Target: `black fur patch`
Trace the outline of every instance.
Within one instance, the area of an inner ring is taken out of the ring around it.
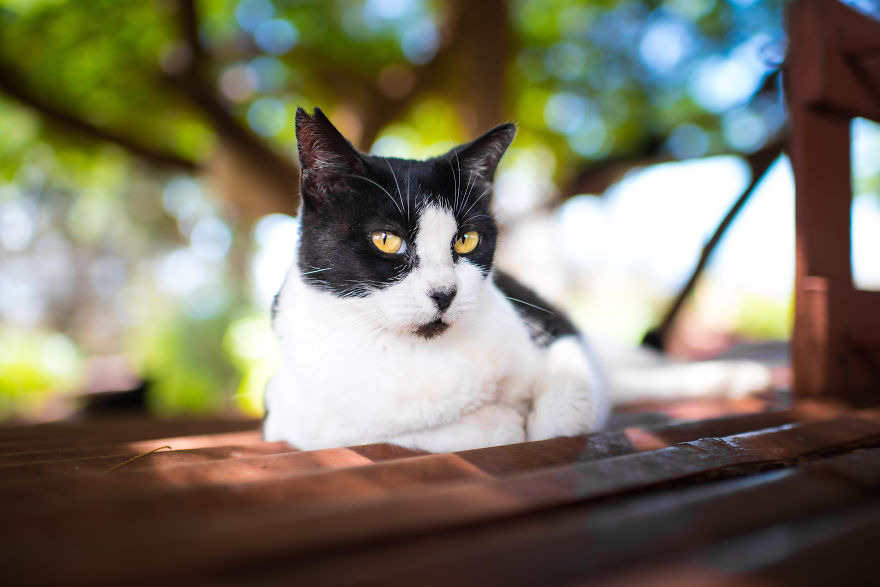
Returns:
[[[498,231],[490,210],[493,175],[498,162],[515,134],[515,128],[510,124],[497,127],[471,143],[457,147],[445,155],[424,161],[377,157],[360,153],[336,130],[318,108],[312,117],[300,108],[296,115],[297,133],[302,171],[301,187],[302,199],[299,269],[306,283],[341,296],[362,297],[402,280],[418,263],[414,242],[421,209],[433,204],[453,211],[461,233],[473,230],[480,232],[480,241],[476,249],[465,257],[486,275],[491,271]],[[370,234],[378,230],[389,230],[403,237],[407,245],[406,253],[393,255],[381,252],[371,243]],[[453,254],[454,263],[463,257]]]
[[[494,283],[511,302],[528,327],[533,340],[542,346],[547,346],[561,337],[578,334],[578,330],[570,320],[560,311],[541,298],[532,290],[502,271],[496,271],[493,275]]]
[[[445,323],[442,320],[438,319],[430,323],[419,326],[415,332],[416,335],[426,339],[431,339],[444,333],[448,329],[449,325]]]

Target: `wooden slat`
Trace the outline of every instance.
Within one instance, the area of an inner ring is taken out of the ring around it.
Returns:
[[[826,514],[773,525],[686,553],[638,564],[628,569],[569,583],[573,587],[580,585],[595,587],[628,587],[641,585],[686,587],[709,585],[720,587],[748,587],[759,585],[875,585],[880,574],[880,560],[876,556],[876,540],[880,532],[880,503],[872,500]]]
[[[861,509],[842,519],[828,520],[828,525],[821,534],[809,536],[813,540],[797,542],[806,535],[804,524],[792,524],[785,529],[775,528],[776,532],[785,531],[786,537],[795,543],[781,559],[745,572],[738,583],[742,585],[770,584],[825,585],[876,585],[880,576],[880,560],[877,556],[877,538],[880,534],[880,506],[869,510]]]
[[[172,510],[183,505],[180,501],[221,508],[227,486],[234,486],[233,501],[251,493],[257,502],[262,494],[277,494],[282,499],[328,499],[336,495],[357,497],[355,487],[361,482],[378,488],[393,482],[403,484],[410,478],[418,484],[436,479],[432,472],[439,472],[440,479],[447,479],[457,468],[458,460],[448,465],[446,455],[432,455],[419,464],[425,470],[411,475],[408,467],[397,463],[385,468],[370,469],[371,473],[364,474],[349,468],[424,454],[392,445],[376,445],[295,453],[288,445],[288,451],[277,454],[230,459],[217,462],[185,464],[171,463],[167,466],[156,468],[147,466],[135,471],[116,470],[76,477],[8,478],[0,484],[0,519],[19,518],[32,513],[51,518],[73,508],[82,511],[92,509],[108,512],[136,507],[140,500],[162,500],[164,509]],[[289,493],[278,493],[283,487],[304,474],[341,469],[333,478],[304,477]],[[464,463],[465,475],[474,467]],[[405,477],[395,475],[400,470]]]
[[[303,584],[344,585],[354,583],[369,585],[547,585],[584,579],[607,577],[641,564],[639,573],[625,573],[626,581],[614,581],[621,585],[647,585],[668,571],[652,569],[645,561],[664,564],[670,555],[691,549],[705,550],[707,544],[717,543],[745,534],[753,534],[771,525],[790,524],[803,531],[803,518],[831,518],[821,529],[820,538],[852,521],[854,515],[877,513],[880,501],[865,494],[880,489],[880,448],[852,458],[848,455],[809,464],[800,468],[638,497],[606,505],[571,508],[448,533],[334,553],[293,565],[261,560],[262,571],[245,565],[249,584],[283,584],[294,578]],[[742,571],[770,553],[751,552],[738,562]],[[801,546],[816,539],[800,536]],[[671,573],[678,579],[682,573]]]
[[[395,470],[393,475],[342,477],[338,474],[385,469],[383,464],[293,479],[290,483],[230,485],[211,488],[215,500],[205,505],[203,490],[181,492],[180,498],[165,496],[124,507],[90,511],[85,517],[75,510],[51,523],[27,523],[26,517],[3,526],[15,532],[16,540],[5,548],[18,569],[33,568],[46,548],[55,553],[53,564],[40,567],[43,579],[74,576],[82,582],[112,581],[120,567],[145,580],[172,571],[205,570],[218,562],[278,557],[291,563],[342,549],[486,523],[656,487],[675,481],[696,481],[786,465],[814,454],[880,443],[880,413],[875,409],[832,420],[792,425],[783,428],[717,439],[707,438],[654,451],[545,470],[509,478],[468,481],[445,486],[433,483],[447,471],[455,479],[460,469],[424,470],[422,466]],[[340,478],[346,490],[373,496],[349,506],[321,501],[319,491],[339,492],[335,486],[317,482]],[[394,492],[400,479],[421,489],[418,493]],[[305,495],[300,485],[307,477],[316,495]],[[91,554],[98,551],[114,565],[99,564]],[[419,485],[414,477],[418,471],[433,481]],[[414,464],[423,457],[408,459]]]
[[[147,499],[157,499],[157,492],[164,488],[167,493],[178,493],[181,486],[198,486],[262,481],[287,484],[293,476],[305,473],[363,465],[415,456],[421,453],[387,445],[366,446],[280,454],[236,459],[219,463],[199,462],[184,466],[157,466],[161,453],[154,453],[139,462],[143,465],[135,471],[120,469],[110,476],[102,475],[73,480],[61,474],[19,479],[15,468],[0,469],[0,503],[17,504],[12,510],[16,516],[37,511],[48,517],[69,508],[98,507],[107,508],[111,502],[133,503],[143,493]],[[443,481],[476,479],[491,475],[511,474],[556,465],[587,461],[662,448],[678,442],[698,439],[708,435],[727,435],[804,420],[818,415],[808,410],[791,410],[783,412],[728,417],[716,420],[646,429],[632,428],[580,437],[564,438],[460,452],[455,454],[425,456],[411,462],[391,463],[364,471],[339,473],[335,478],[306,480],[299,484],[299,493],[286,497],[290,499],[330,499],[338,493],[342,497],[357,498],[358,494],[341,482],[342,478],[368,483],[374,490],[379,482],[390,491],[409,488],[410,483],[422,484],[429,476],[425,471],[442,470]],[[308,489],[310,483],[337,487],[336,491],[326,490],[319,492]],[[206,490],[200,499],[204,504],[212,499],[210,490]],[[98,459],[98,463],[105,464],[111,459]],[[388,479],[394,479],[395,487],[389,485]],[[258,491],[271,491],[266,485]],[[27,505],[19,505],[26,496]],[[116,457],[115,465],[124,461]],[[0,504],[0,519],[4,509]]]
[[[0,454],[12,452],[24,452],[57,447],[62,442],[69,446],[131,442],[164,437],[205,435],[258,430],[260,425],[259,420],[238,418],[228,419],[158,419],[139,417],[121,417],[110,420],[96,420],[78,423],[58,423],[29,426],[0,427]]]
[[[225,445],[249,445],[262,442],[261,431],[245,431],[215,434],[177,436],[179,437],[161,437],[150,440],[137,440],[104,444],[78,444],[74,447],[68,446],[64,440],[58,440],[56,448],[48,448],[0,454],[0,466],[95,457],[114,456],[129,457],[167,445],[176,450],[203,448]]]
[[[51,479],[58,480],[87,475],[103,474],[117,466],[120,472],[124,466],[125,472],[149,470],[155,472],[182,465],[206,465],[226,460],[293,452],[293,448],[285,442],[256,442],[245,445],[222,445],[191,449],[148,451],[128,454],[41,461],[16,464],[0,465],[0,485],[4,482],[21,482],[38,479]],[[172,446],[177,443],[164,444],[160,441],[151,443],[157,448]]]

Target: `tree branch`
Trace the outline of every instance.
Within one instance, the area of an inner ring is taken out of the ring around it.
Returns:
[[[562,200],[580,194],[602,194],[612,185],[617,183],[630,169],[674,160],[671,156],[664,153],[662,147],[664,143],[665,137],[654,134],[647,136],[636,151],[623,155],[607,157],[589,164],[581,170],[569,184],[564,188]]]
[[[675,160],[670,154],[664,152],[663,146],[668,136],[656,133],[647,135],[636,150],[622,155],[609,157],[590,163],[578,172],[575,176],[562,190],[562,198],[553,205],[557,205],[570,197],[580,194],[602,194],[612,185],[620,180],[630,169]],[[760,85],[750,98],[749,103],[761,96],[778,96],[779,89],[780,69],[775,69],[766,74]],[[708,124],[717,124],[715,116],[704,116]],[[692,119],[691,122],[699,123],[700,119]],[[720,155],[729,153],[715,153]]]
[[[272,198],[277,202],[277,210],[295,210],[299,171],[295,162],[282,156],[269,147],[265,142],[243,125],[232,115],[216,93],[213,86],[208,80],[206,69],[209,56],[205,52],[198,35],[199,18],[195,0],[178,0],[178,20],[182,39],[187,49],[189,58],[178,71],[160,75],[166,82],[183,91],[191,103],[204,115],[208,122],[228,147],[258,173],[260,177],[272,191]]]
[[[207,55],[202,45],[199,33],[199,19],[195,2],[197,0],[178,0],[178,6],[181,34],[184,40],[185,45],[189,52],[189,61],[194,69],[201,70],[207,58]]]
[[[642,344],[662,351],[665,347],[666,340],[677,316],[707,265],[715,249],[722,239],[725,233],[745,204],[752,195],[774,161],[782,154],[786,141],[786,136],[782,134],[775,138],[772,142],[760,150],[746,157],[751,173],[751,181],[734,203],[720,222],[712,236],[703,247],[698,261],[687,281],[668,309],[659,326],[652,329],[643,337]]]
[[[136,156],[158,166],[171,167],[191,172],[198,170],[201,164],[175,154],[164,152],[139,143],[130,138],[93,124],[84,120],[73,113],[62,109],[38,96],[28,88],[21,75],[6,64],[0,64],[0,91],[42,115],[45,119],[66,129],[89,138],[111,143],[121,147]]]

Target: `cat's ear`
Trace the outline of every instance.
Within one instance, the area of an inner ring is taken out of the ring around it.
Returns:
[[[471,172],[476,174],[487,182],[492,182],[496,168],[501,158],[513,140],[516,133],[516,126],[510,122],[496,127],[469,143],[456,147],[443,157],[460,166],[463,172]]]
[[[364,165],[361,156],[351,143],[337,130],[319,108],[315,108],[313,115],[309,115],[301,106],[296,113],[295,122],[301,173],[301,191],[303,197],[319,207],[324,203],[331,192],[347,184],[352,175],[363,174]]]

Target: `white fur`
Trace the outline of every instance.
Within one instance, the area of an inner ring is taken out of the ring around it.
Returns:
[[[537,346],[509,300],[466,259],[453,264],[450,246],[458,228],[448,210],[430,208],[423,210],[415,243],[420,265],[401,282],[363,298],[345,298],[305,285],[295,263],[289,272],[279,298],[274,326],[282,349],[283,365],[267,386],[264,434],[267,441],[284,440],[304,450],[384,441],[439,452],[465,449],[561,435],[581,434],[603,426],[609,407],[599,375],[576,337],[565,337],[545,348]],[[426,340],[413,335],[413,329],[440,316],[427,292],[455,285],[458,293],[442,317],[452,325],[440,336]]]
[[[658,353],[601,343],[595,358],[580,337],[565,336],[544,347],[536,343],[509,300],[465,258],[454,264],[450,248],[458,226],[448,210],[432,207],[422,210],[414,245],[420,264],[400,282],[362,298],[343,297],[305,285],[295,262],[290,269],[276,306],[275,328],[283,355],[282,367],[267,385],[264,436],[269,441],[284,440],[304,450],[384,441],[436,452],[450,451],[584,433],[602,428],[610,410],[609,387],[602,372],[606,370],[614,402],[645,398],[669,398],[716,393],[736,396],[770,386],[770,369],[750,361],[720,361],[674,364]],[[416,328],[441,317],[451,325],[441,336],[426,340],[413,334]],[[446,312],[439,312],[428,292],[456,288],[458,292]]]
[[[458,227],[450,212],[429,205],[421,214],[415,244],[420,264],[402,281],[359,301],[356,312],[376,312],[382,323],[373,326],[395,331],[410,340],[413,326],[428,323],[437,317],[438,313],[434,301],[427,295],[431,291],[457,288],[457,293],[445,315],[449,321],[456,321],[474,312],[484,280],[477,268],[466,262],[460,262],[457,267],[453,263],[450,247]]]

